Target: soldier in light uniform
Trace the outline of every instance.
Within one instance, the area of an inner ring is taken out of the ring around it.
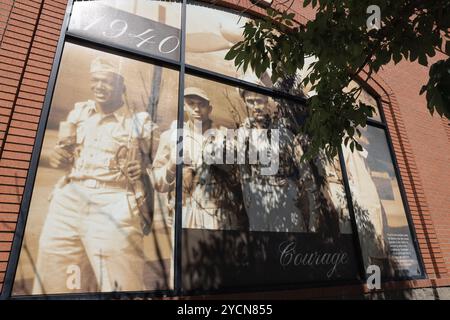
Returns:
[[[96,281],[91,281],[89,291],[135,291],[144,290],[143,226],[148,226],[150,209],[147,201],[152,195],[148,182],[150,145],[155,138],[155,126],[147,112],[135,112],[124,100],[126,90],[123,76],[114,64],[102,58],[97,58],[90,64],[91,88],[94,99],[77,103],[69,114],[66,121],[60,124],[59,143],[54,149],[49,162],[55,168],[67,169],[67,173],[55,187],[44,226],[40,238],[36,277],[32,293],[56,293],[79,289],[85,290],[75,282],[67,281],[72,272],[78,273],[83,284],[94,277]]]
[[[246,218],[242,203],[240,186],[235,165],[221,164],[206,164],[203,158],[205,148],[214,148],[215,144],[225,143],[221,139],[226,136],[225,128],[216,126],[210,118],[212,107],[209,98],[205,92],[198,88],[191,87],[185,89],[184,95],[185,113],[188,118],[184,125],[183,136],[183,227],[187,228],[221,230],[232,229],[244,229],[246,225]],[[155,178],[155,189],[161,192],[169,192],[169,202],[173,216],[174,208],[175,194],[176,142],[177,138],[176,123],[173,123],[171,128],[162,134],[159,147],[153,163],[153,170]],[[218,132],[224,133],[222,137],[207,134],[209,129],[214,129]],[[194,123],[200,124],[201,128],[195,128]]]

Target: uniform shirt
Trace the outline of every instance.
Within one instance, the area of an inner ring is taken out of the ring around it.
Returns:
[[[154,130],[158,128],[152,121],[149,114],[145,112],[132,113],[127,105],[124,105],[111,114],[103,114],[97,109],[94,101],[90,100],[84,102],[76,103],[74,108],[68,115],[67,122],[74,124],[76,128],[76,146],[73,167],[68,177],[74,179],[93,179],[104,182],[125,182],[124,165],[127,160],[139,160],[135,159],[129,159],[129,149],[136,145],[140,151],[138,155],[143,160],[149,159],[152,143],[157,143]]]
[[[240,165],[240,175],[245,205],[249,219],[250,231],[300,232],[307,231],[309,218],[309,203],[306,192],[300,188],[305,189],[310,181],[310,176],[305,164],[299,160],[303,153],[299,138],[280,123],[270,121],[267,125],[268,130],[278,130],[279,136],[278,154],[271,161],[278,161],[278,171],[274,174],[262,175],[261,168],[266,167],[259,163],[253,164],[247,163]],[[252,144],[249,140],[250,130],[254,128],[253,121],[248,117],[241,127],[245,134],[247,153]],[[259,140],[257,145],[252,146],[260,152],[264,152],[272,146]],[[246,154],[246,162],[249,160]]]
[[[201,229],[244,229],[247,223],[242,203],[242,198],[236,166],[224,164],[208,165],[202,158],[205,150],[211,152],[210,148],[215,148],[215,137],[197,132],[185,124],[183,132],[183,154],[185,163],[183,173],[183,227]],[[167,172],[176,151],[177,131],[176,122],[174,122],[170,129],[161,134],[161,141],[153,165],[153,172],[155,184],[155,189],[161,192],[169,192],[169,208],[173,216],[175,201],[175,180],[167,182]],[[216,126],[212,123],[210,127],[224,133],[225,128]]]

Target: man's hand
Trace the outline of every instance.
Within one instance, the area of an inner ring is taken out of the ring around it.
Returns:
[[[128,163],[127,170],[127,174],[129,179],[133,181],[134,181],[138,180],[141,176],[143,172],[141,164],[141,162],[137,160],[133,160]]]
[[[72,164],[73,160],[73,156],[71,153],[59,146],[56,146],[50,155],[49,160],[50,165],[55,168],[66,168],[70,166]]]
[[[189,166],[183,166],[183,191],[187,193],[190,196],[192,193],[194,187],[193,183],[195,175],[195,172],[193,168]]]

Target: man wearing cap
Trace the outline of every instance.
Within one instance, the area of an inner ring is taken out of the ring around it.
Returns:
[[[303,153],[298,136],[293,134],[286,126],[283,118],[277,118],[270,108],[269,98],[261,94],[245,90],[239,88],[239,94],[244,103],[249,115],[242,124],[240,130],[244,132],[246,153],[248,155],[250,149],[254,148],[261,153],[269,153],[271,157],[270,162],[278,161],[278,171],[265,175],[262,170],[266,166],[259,161],[253,164],[246,157],[246,163],[241,165],[239,169],[242,186],[244,202],[249,221],[249,230],[254,231],[293,232],[305,232],[310,231],[309,216],[311,202],[306,188],[309,179],[308,175],[309,171],[300,160]],[[278,150],[271,150],[272,144],[257,142],[250,137],[254,136],[254,132],[265,133],[271,139],[278,137]],[[257,78],[248,79],[243,79],[264,86]]]
[[[184,96],[185,120],[183,135],[183,227],[199,229],[244,229],[246,225],[246,216],[243,210],[239,180],[237,174],[236,166],[216,163],[212,164],[204,161],[205,150],[224,144],[225,128],[216,126],[210,118],[213,107],[206,92],[196,87],[185,88]],[[169,199],[172,215],[174,211],[176,155],[177,130],[175,121],[169,130],[161,134],[161,141],[153,165],[153,170],[155,178],[155,189],[161,192],[169,192]],[[208,134],[212,132],[218,134]]]
[[[145,184],[149,163],[150,145],[154,136],[156,127],[147,112],[135,112],[126,102],[126,89],[123,77],[115,65],[103,58],[97,58],[91,62],[90,75],[93,100],[76,103],[66,120],[60,124],[59,141],[50,158],[50,165],[56,168],[65,169],[67,173],[54,189],[47,217],[40,237],[37,270],[33,293],[58,293],[81,290],[106,292],[113,291],[135,291],[144,290],[143,226],[150,223],[148,213],[153,209],[147,207],[149,194],[145,191],[149,189]],[[81,288],[81,284],[85,287],[90,280],[89,288]]]

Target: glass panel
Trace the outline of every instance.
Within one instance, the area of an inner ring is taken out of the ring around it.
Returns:
[[[357,103],[361,102],[365,104],[369,105],[375,108],[375,111],[373,115],[370,119],[375,120],[381,122],[381,118],[376,99],[368,93],[365,89],[361,89],[361,93],[357,96]],[[353,88],[359,87],[358,83],[352,80],[347,88],[350,92]]]
[[[171,264],[172,258],[172,244],[166,193],[155,193],[152,186],[153,174],[151,168],[152,158],[156,151],[160,130],[166,130],[176,117],[178,72],[145,63],[66,43],[53,98],[40,158],[13,291],[15,295],[152,290],[172,288]]]
[[[376,127],[369,126],[360,129],[363,136],[358,140],[364,148],[363,152],[356,151],[352,153],[348,148],[344,148],[344,155],[353,199],[353,203],[364,260],[366,268],[370,265],[378,265],[381,269],[383,275],[387,277],[398,276],[411,277],[420,275],[420,269],[401,196],[399,187],[387,142],[384,130]]]
[[[300,162],[301,155],[308,146],[308,138],[299,133],[305,106],[299,105],[195,77],[187,75],[185,93],[185,116],[184,133],[182,266],[183,286],[186,290],[219,288],[246,285],[285,284],[334,279],[355,279],[357,272],[357,263],[355,258],[348,212],[339,163],[326,163],[322,156],[309,163]],[[167,136],[175,134],[168,131]]]
[[[250,19],[244,16],[240,13],[235,13],[231,11],[226,11],[222,8],[217,9],[213,7],[208,7],[203,4],[187,4],[186,41],[186,63],[198,67],[265,87],[272,88],[288,92],[294,87],[298,87],[298,82],[291,79],[286,79],[273,84],[270,78],[271,73],[269,69],[258,79],[250,69],[244,74],[242,68],[236,69],[233,61],[225,60],[225,56],[232,46],[243,39],[242,35],[243,27]]]
[[[127,0],[102,0],[100,1],[78,1],[74,2],[71,18],[68,31],[79,36],[87,38],[94,41],[118,46],[126,49],[154,55],[165,58],[178,61],[180,57],[180,36],[181,14],[181,3],[177,1]]]

